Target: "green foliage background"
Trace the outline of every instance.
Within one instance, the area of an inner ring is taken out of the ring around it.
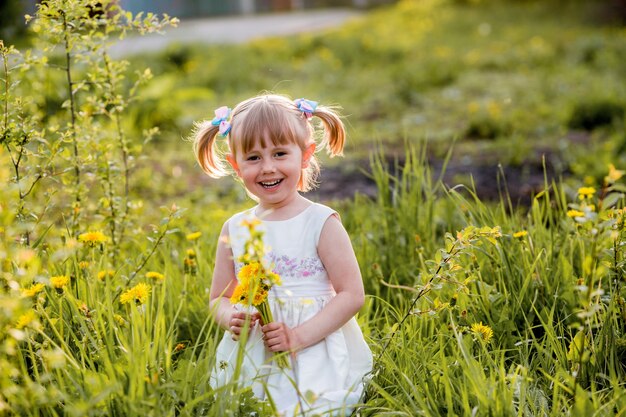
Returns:
[[[108,50],[117,39],[132,32],[149,33],[177,23],[174,19],[146,14],[132,16],[108,1],[48,0],[30,21],[32,49],[20,51],[3,43],[0,198],[0,415],[271,415],[271,408],[236,383],[214,392],[208,383],[220,334],[206,311],[214,251],[221,224],[233,211],[250,206],[242,189],[232,181],[212,182],[201,177],[186,139],[194,121],[211,117],[212,109],[269,90],[343,105],[349,127],[350,142],[342,168],[355,170],[366,161],[377,192],[373,198],[359,194],[332,204],[340,211],[360,262],[369,300],[358,317],[377,362],[358,415],[621,415],[625,413],[626,313],[624,282],[624,119],[626,31],[620,26],[590,24],[586,8],[573,2],[557,9],[540,2],[483,2],[407,1],[373,11],[343,27],[321,34],[268,39],[243,45],[174,46],[159,55],[113,59]],[[502,163],[505,168],[538,160],[542,154],[567,180],[545,177],[527,207],[518,207],[502,188],[499,201],[482,202],[468,177],[458,174],[452,183],[430,169],[429,157],[442,157],[444,168],[459,163]],[[328,169],[338,169],[335,161],[325,161]]]

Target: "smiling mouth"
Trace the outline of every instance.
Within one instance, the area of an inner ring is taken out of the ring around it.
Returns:
[[[282,182],[282,179],[278,179],[280,180],[269,181],[259,182],[260,185],[265,188],[272,188],[276,186]]]

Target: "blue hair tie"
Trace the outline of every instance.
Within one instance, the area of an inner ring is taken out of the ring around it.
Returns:
[[[305,116],[308,120],[312,117],[315,110],[318,104],[318,102],[313,101],[302,98],[301,98],[294,100],[294,103],[298,108]]]
[[[215,110],[215,118],[210,123],[215,126],[219,126],[218,135],[225,138],[231,129],[231,125],[229,120],[231,113],[231,109],[226,106],[223,106]]]

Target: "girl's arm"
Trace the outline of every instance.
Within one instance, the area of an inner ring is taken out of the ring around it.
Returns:
[[[362,279],[358,264],[348,235],[337,216],[333,215],[325,222],[318,245],[318,253],[327,271],[330,280],[336,292],[336,296],[317,314],[309,320],[294,328],[290,329],[282,323],[270,323],[263,327],[266,346],[274,352],[283,351],[296,351],[312,345],[320,341],[349,321],[359,310],[363,305],[365,297]]]
[[[237,284],[235,274],[232,250],[229,244],[228,222],[226,222],[221,231],[216,253],[213,275],[210,291],[210,310],[213,315],[215,322],[222,328],[230,331],[233,335],[233,339],[237,340],[246,319],[246,313],[237,311],[231,303],[230,298]],[[251,318],[252,322],[259,319],[255,313]]]

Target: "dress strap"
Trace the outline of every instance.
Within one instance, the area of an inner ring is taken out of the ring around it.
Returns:
[[[331,215],[339,215],[336,211],[327,206],[318,203],[314,203],[314,206],[310,209],[312,209],[312,215],[314,222],[316,226],[314,230],[314,237],[315,245],[318,245],[322,230],[325,223]]]

